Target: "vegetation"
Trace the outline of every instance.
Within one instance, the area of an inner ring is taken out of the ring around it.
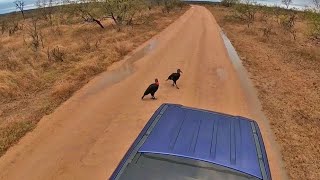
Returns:
[[[235,6],[236,12],[238,13],[238,17],[242,20],[246,22],[248,27],[254,22],[256,13],[257,11],[257,6],[255,6],[255,1],[251,0],[244,0],[246,1],[241,1],[241,3],[237,3]]]
[[[287,10],[292,2],[292,0],[282,0],[282,3],[286,6]]]
[[[223,6],[228,7],[234,6],[234,5],[239,3],[241,1],[239,0],[222,0],[221,3]]]
[[[6,150],[20,139],[24,134],[33,129],[42,117],[49,114],[64,101],[96,75],[106,70],[109,65],[121,59],[131,51],[163,29],[182,14],[188,8],[176,0],[154,0],[150,1],[144,0],[106,0],[102,1],[88,0],[71,1],[64,5],[56,6],[52,0],[41,0],[37,2],[38,9],[30,11],[24,11],[24,0],[16,0],[15,4],[19,12],[0,16],[0,138],[0,155],[4,154]]]
[[[312,39],[318,43],[319,42],[320,26],[319,0],[313,0],[317,8],[304,11],[306,12],[299,12],[293,9],[285,9],[278,7],[271,7],[261,6],[257,5],[254,0],[222,0],[222,6],[227,7],[232,7],[233,11],[233,14],[227,16],[228,19],[237,22],[245,22],[249,29],[257,20],[257,16],[263,21],[264,23],[263,27],[261,28],[265,37],[267,37],[271,34],[274,27],[278,27],[283,30],[285,35],[290,35],[294,41],[297,37],[297,29],[296,31],[297,22],[304,20],[308,20],[308,36]],[[292,1],[286,1],[282,1],[288,6],[290,5]]]
[[[320,158],[319,154],[320,146],[320,133],[319,128],[320,106],[320,66],[319,15],[316,10],[312,10],[305,12],[275,7],[256,6],[253,21],[248,28],[247,11],[239,11],[237,5],[229,7],[217,5],[215,6],[207,6],[232,42],[240,56],[244,65],[248,71],[257,90],[259,98],[262,104],[262,108],[269,121],[277,141],[280,146],[286,169],[290,179],[298,180],[303,179],[314,180],[318,180],[320,176]],[[248,6],[245,8],[252,8]]]
[[[309,22],[309,29],[310,35],[314,40],[319,42],[320,40],[320,14],[315,11],[307,11],[306,14],[306,16]]]

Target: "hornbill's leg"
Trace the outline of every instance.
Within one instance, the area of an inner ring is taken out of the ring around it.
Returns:
[[[156,99],[154,95],[156,93],[152,92],[154,93],[151,93],[152,99]]]
[[[179,88],[176,83],[176,81],[174,81],[174,83],[177,89],[179,89]]]

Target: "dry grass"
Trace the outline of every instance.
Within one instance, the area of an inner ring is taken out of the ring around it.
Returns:
[[[298,13],[298,17],[295,28],[297,39],[293,41],[293,36],[282,28],[277,21],[277,17],[271,16],[267,17],[267,24],[261,13],[258,13],[255,21],[251,28],[247,28],[246,24],[233,16],[235,13],[233,9],[219,6],[208,6],[220,25],[226,33],[242,58],[244,65],[251,75],[251,77],[259,93],[259,98],[262,102],[263,110],[270,122],[277,141],[280,144],[282,153],[288,172],[290,179],[295,179],[299,180],[303,179],[318,180],[320,176],[320,85],[320,45],[309,39],[307,23],[304,18],[304,13]],[[265,29],[270,26],[268,36],[265,35]]]
[[[0,157],[11,146],[15,143],[26,133],[34,128],[36,124],[44,115],[49,114],[64,101],[96,75],[106,70],[108,66],[122,58],[135,48],[162,30],[186,11],[187,7],[182,10],[176,10],[168,14],[163,14],[160,7],[151,10],[143,12],[144,16],[139,16],[134,21],[134,25],[127,27],[123,27],[120,32],[112,27],[111,20],[106,20],[102,21],[106,28],[102,29],[95,24],[87,23],[71,19],[56,26],[49,26],[47,22],[42,20],[38,21],[38,32],[40,44],[37,50],[34,46],[34,39],[29,35],[32,30],[32,21],[28,19],[24,21],[20,21],[20,25],[24,27],[10,36],[8,33],[0,34],[0,143]],[[0,17],[0,22],[6,18],[11,18],[13,17]]]
[[[31,121],[23,121],[21,122],[14,122],[6,125],[6,127],[0,127],[0,156],[4,154],[6,150],[10,147],[12,143],[15,143],[28,132],[35,128],[35,123]]]

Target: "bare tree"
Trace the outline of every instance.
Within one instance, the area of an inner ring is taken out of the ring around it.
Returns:
[[[297,19],[297,13],[295,12],[293,13],[291,13],[284,16],[281,21],[281,26],[282,24],[283,29],[290,33],[293,37],[295,41],[296,39],[296,32],[295,27]]]
[[[8,28],[8,26],[7,22],[3,20],[1,23],[1,34],[4,34],[5,32]]]
[[[292,3],[292,0],[282,0],[282,3],[287,6],[285,7],[288,9],[290,4]]]
[[[23,19],[25,19],[24,10],[25,3],[24,0],[15,0],[14,3],[16,7],[17,10],[18,8],[21,13],[23,17]]]
[[[170,13],[171,11],[172,10],[177,7],[180,7],[182,10],[183,4],[184,3],[180,0],[161,0],[163,1],[163,5],[164,7],[162,11],[165,12]]]
[[[314,4],[315,4],[316,8],[320,8],[320,0],[313,0]]]
[[[37,0],[36,4],[39,9],[39,10],[41,14],[41,15],[44,19],[49,21],[50,25],[54,24],[53,23],[52,18],[53,20],[53,12],[54,14],[53,9],[54,11],[53,6],[53,0]]]
[[[41,45],[43,49],[44,48],[43,39],[43,37],[40,30],[39,31],[38,23],[39,19],[37,17],[33,17],[35,18],[32,18],[32,21],[30,27],[28,29],[28,33],[32,40],[31,41],[31,47],[32,47],[34,51],[37,51]]]
[[[134,16],[141,10],[142,6],[142,1],[138,0],[105,0],[104,7],[106,11],[107,17],[109,17],[113,20],[116,25],[128,25],[132,24]]]
[[[105,28],[101,21],[102,13],[103,15],[101,8],[102,10],[102,3],[95,0],[82,0],[78,1],[68,1],[69,4],[72,4],[71,14],[72,14],[81,18],[85,21],[83,22],[95,23],[101,27],[101,28]]]
[[[251,24],[253,24],[254,23],[257,11],[257,7],[255,5],[256,2],[252,0],[246,0],[242,1],[240,2],[242,3],[236,4],[235,10],[236,8],[236,12],[240,14],[240,18],[246,22],[248,27],[249,28]]]

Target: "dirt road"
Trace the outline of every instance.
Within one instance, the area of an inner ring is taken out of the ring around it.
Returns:
[[[148,53],[141,59],[137,61],[131,66],[124,61],[111,67],[115,73],[107,72],[94,79],[59,108],[51,115],[42,119],[34,131],[21,140],[19,144],[9,150],[0,160],[0,179],[12,180],[59,179],[75,180],[88,179],[102,180],[107,179],[123,156],[126,151],[155,110],[164,102],[175,103],[201,108],[209,109],[222,112],[256,119],[255,115],[251,112],[245,96],[222,41],[217,24],[210,12],[202,7],[194,6],[178,20],[157,36],[146,44]],[[140,100],[142,94],[147,86],[154,81],[157,77],[160,81],[160,89],[156,95],[158,100]],[[280,179],[279,167],[277,157],[271,147],[268,139],[265,135],[265,141],[268,150],[272,172],[275,179]],[[178,82],[179,90],[172,87],[170,83],[164,81],[170,73],[174,72],[178,67],[183,71],[182,77]],[[142,52],[140,48],[137,52]]]

